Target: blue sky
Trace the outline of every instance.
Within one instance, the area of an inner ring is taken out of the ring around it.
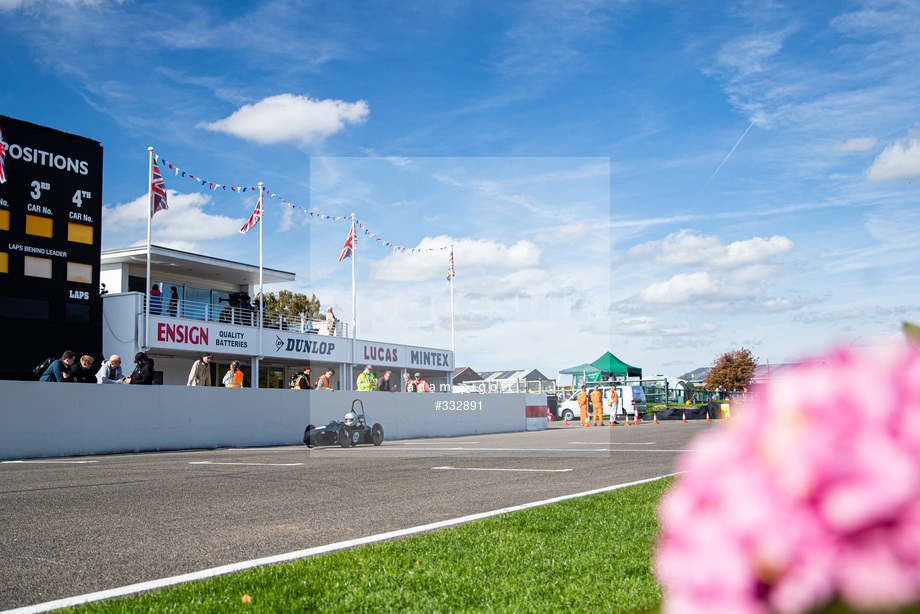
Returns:
[[[863,343],[897,334],[902,320],[920,321],[920,207],[920,4],[912,1],[792,2],[575,1],[441,2],[156,2],[0,0],[0,113],[98,140],[105,147],[103,249],[144,243],[147,147],[189,173],[223,185],[250,186],[262,181],[278,197],[266,200],[265,263],[298,274],[295,290],[312,293],[350,320],[351,265],[336,262],[348,230],[347,221],[319,220],[308,213],[357,217],[375,237],[358,236],[358,336],[391,342],[450,347],[450,299],[445,245],[454,245],[456,274],[454,292],[457,363],[481,370],[536,367],[548,375],[610,351],[649,374],[679,375],[741,346],[773,364],[807,357],[837,344]],[[154,243],[252,263],[258,262],[258,237],[237,232],[254,207],[253,195],[214,191],[164,170],[171,208],[154,219]],[[423,252],[395,252],[374,239]]]

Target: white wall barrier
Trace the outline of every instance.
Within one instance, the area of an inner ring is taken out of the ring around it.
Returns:
[[[418,394],[367,392],[205,388],[178,386],[140,386],[0,381],[0,460],[170,450],[299,444],[307,424],[321,425],[344,417],[355,399],[361,399],[369,422],[383,425],[386,440],[523,431],[532,426],[524,394]]]

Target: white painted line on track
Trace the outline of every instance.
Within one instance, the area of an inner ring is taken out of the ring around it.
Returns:
[[[553,453],[588,453],[611,452],[625,453],[646,452],[684,452],[684,449],[642,449],[584,448],[557,449],[545,448],[466,448],[462,447],[446,448],[403,448],[392,446],[381,446],[373,449],[377,451],[384,450],[388,451],[405,452],[409,450],[416,451],[459,451],[482,452],[530,452]],[[337,446],[325,446],[311,449],[315,452],[327,453],[336,451],[351,454],[359,450],[372,451],[369,447],[348,449]],[[616,445],[611,443],[604,442],[596,445]]]
[[[411,441],[400,441],[401,444],[406,445],[437,445],[441,444],[448,445],[456,445],[456,442],[450,441],[441,442],[433,441],[419,441],[415,442]],[[465,441],[464,444],[478,444],[478,442],[474,441]]]
[[[192,465],[227,465],[250,466],[302,466],[304,463],[258,463],[236,462],[226,462],[204,461],[188,462]]]
[[[246,561],[177,576],[165,578],[43,603],[5,611],[3,614],[36,614],[66,607],[73,607],[86,603],[124,596],[188,582],[202,580],[265,565],[280,563],[373,543],[390,540],[449,527],[465,524],[473,521],[550,504],[562,501],[616,490],[627,487],[655,481],[675,474],[667,474],[651,478],[553,498],[428,524],[312,548],[279,555]]]
[[[507,468],[490,468],[468,467],[460,467],[443,466],[439,467],[432,467],[433,470],[448,470],[471,471],[491,471],[514,472],[572,472],[574,469],[529,469]]]
[[[86,464],[97,463],[100,461],[92,460],[12,460],[10,461],[2,461],[3,464]]]
[[[571,446],[572,445],[653,445],[657,442],[590,442],[575,441],[569,442]]]

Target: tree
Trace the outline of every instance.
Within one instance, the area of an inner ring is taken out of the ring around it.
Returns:
[[[744,348],[725,353],[714,360],[704,383],[704,388],[709,391],[720,389],[731,392],[743,390],[749,385],[753,378],[758,359],[753,356],[750,350]]]
[[[320,303],[319,299],[313,294],[309,299],[305,294],[297,293],[296,294],[288,290],[281,290],[276,295],[273,291],[265,295],[264,305],[267,312],[271,313],[286,314],[293,317],[298,315],[302,312],[306,313],[308,319],[314,319],[319,315]]]

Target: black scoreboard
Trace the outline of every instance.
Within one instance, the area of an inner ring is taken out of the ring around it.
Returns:
[[[32,368],[48,356],[59,357],[68,348],[79,356],[88,354],[98,358],[102,351],[102,304],[99,285],[101,247],[102,147],[99,142],[0,115],[0,156],[3,168],[0,186],[0,322],[3,326],[0,357],[0,379],[17,379],[29,376]]]

